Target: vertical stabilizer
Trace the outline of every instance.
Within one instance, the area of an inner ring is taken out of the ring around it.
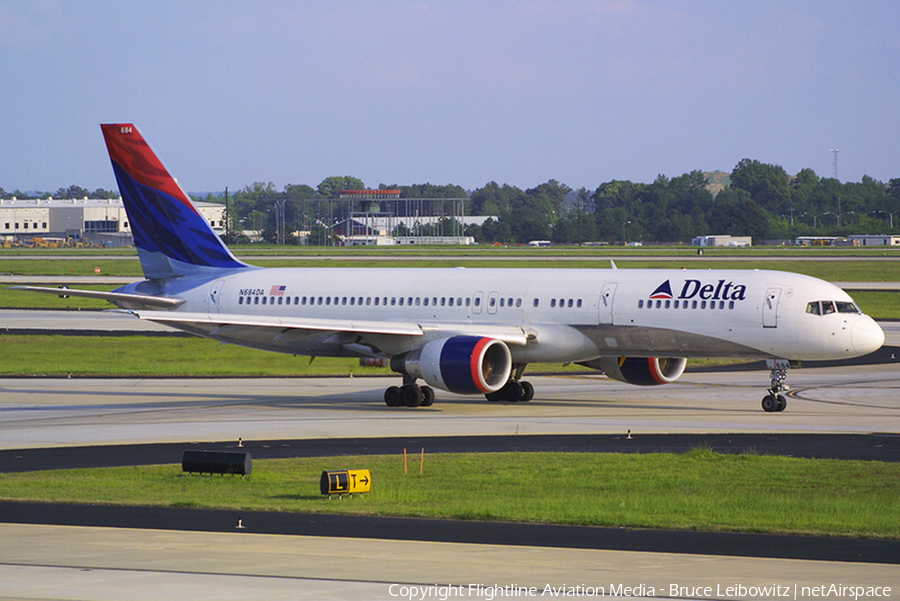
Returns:
[[[142,266],[145,277],[149,279],[210,274],[222,269],[248,268],[249,266],[235,258],[148,145],[134,124],[103,124],[101,126]]]

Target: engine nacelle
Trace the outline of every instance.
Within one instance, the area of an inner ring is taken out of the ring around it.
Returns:
[[[454,336],[428,342],[422,348],[391,358],[391,366],[392,370],[422,379],[431,386],[444,390],[460,394],[484,394],[496,391],[503,387],[509,379],[512,368],[512,358],[508,347],[502,341],[490,338],[473,336]]]
[[[600,359],[590,362],[592,367],[598,367],[610,378],[635,385],[652,386],[667,384],[676,381],[683,373],[687,363],[687,358],[669,358],[607,357],[601,357]]]

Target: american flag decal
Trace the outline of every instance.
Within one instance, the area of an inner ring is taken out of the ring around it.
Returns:
[[[270,295],[275,296],[283,296],[286,289],[286,285],[273,285],[270,291]]]

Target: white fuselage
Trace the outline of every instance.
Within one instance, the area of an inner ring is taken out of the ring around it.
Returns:
[[[214,279],[175,278],[164,285],[148,282],[128,286],[137,292],[175,296],[187,301],[173,313],[254,316],[271,320],[309,320],[406,324],[420,328],[417,335],[372,332],[358,335],[327,330],[299,333],[286,329],[178,323],[168,325],[227,342],[286,353],[328,356],[393,356],[447,335],[474,333],[506,340],[515,363],[587,361],[602,356],[709,357],[781,358],[795,360],[841,359],[866,354],[882,346],[884,333],[872,319],[858,311],[849,296],[838,287],[816,278],[786,272],[745,270],[518,269],[389,269],[379,268],[305,269],[278,268],[238,270]],[[841,310],[810,312],[810,303],[824,303]]]

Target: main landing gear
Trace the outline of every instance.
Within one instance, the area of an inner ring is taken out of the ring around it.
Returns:
[[[788,387],[784,385],[787,375],[787,369],[792,366],[788,360],[778,359],[774,360],[767,360],[767,365],[770,369],[770,388],[767,390],[768,394],[763,397],[761,405],[765,412],[781,412],[785,410],[787,403],[786,397],[780,393],[788,391]]]
[[[496,391],[485,395],[488,401],[493,402],[527,402],[533,399],[534,395],[534,386],[529,382],[510,379],[503,387]]]
[[[434,389],[428,386],[420,386],[414,383],[407,383],[400,386],[391,386],[386,389],[384,395],[385,404],[391,407],[405,406],[410,407],[427,407],[432,405],[436,399]],[[528,402],[534,398],[534,388],[531,382],[510,380],[499,390],[485,395],[488,401],[495,402]]]
[[[534,396],[534,386],[529,382],[521,380],[521,379],[528,364],[515,364],[513,367],[513,372],[510,378],[505,385],[498,390],[485,395],[486,399],[491,402],[527,402],[532,400]]]
[[[384,400],[387,405],[393,407],[403,406],[410,407],[427,407],[433,405],[435,398],[435,392],[430,386],[418,386],[413,378],[412,382],[406,381],[410,378],[404,377],[404,382],[402,386],[391,386],[386,389],[384,395]]]
[[[391,407],[429,407],[435,402],[435,390],[429,386],[419,386],[416,382],[416,378],[404,374],[402,386],[389,386],[384,393],[385,404]],[[505,385],[498,390],[484,395],[489,402],[528,402],[534,398],[534,388],[531,383],[520,379],[524,371],[525,365],[517,366],[512,375]]]

